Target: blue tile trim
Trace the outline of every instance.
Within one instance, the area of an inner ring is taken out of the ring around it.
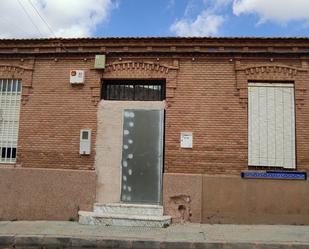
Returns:
[[[305,172],[300,172],[280,171],[268,171],[264,172],[256,171],[247,171],[241,173],[241,177],[247,179],[278,179],[297,180],[307,180],[307,173]]]

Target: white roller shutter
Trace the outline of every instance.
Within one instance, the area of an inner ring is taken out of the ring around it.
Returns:
[[[248,165],[253,166],[281,167],[288,168],[295,168],[295,122],[294,89],[293,84],[265,83],[249,83],[248,90],[248,146]]]

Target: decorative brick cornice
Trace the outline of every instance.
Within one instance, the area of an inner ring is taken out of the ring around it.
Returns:
[[[299,108],[304,105],[304,95],[306,91],[304,81],[305,76],[308,72],[308,67],[307,63],[302,63],[301,67],[297,67],[283,64],[273,63],[247,64],[242,65],[240,61],[235,61],[236,83],[236,93],[239,97],[240,102],[244,108],[247,106],[248,98],[248,81],[277,81],[282,83],[287,82],[293,81],[295,85],[295,92],[296,106]]]
[[[4,64],[0,64],[0,77],[3,78],[11,78],[18,79],[22,77],[24,75],[25,71],[33,71],[33,69],[32,68],[28,68],[23,66],[10,65]]]
[[[30,62],[30,67],[22,66],[23,65],[18,65],[0,64],[0,78],[7,79],[18,79],[22,81],[22,103],[24,104],[28,101],[32,86],[33,65],[33,61]]]
[[[308,59],[308,50],[309,38],[305,37],[301,38],[278,38],[236,37],[151,37],[110,37],[106,38],[74,38],[28,39],[0,39],[0,55],[4,55],[11,54],[15,56],[28,54],[35,55],[50,55],[51,53],[62,54],[97,54],[102,52],[111,54],[112,53],[122,54],[133,53],[165,53],[163,54],[187,53],[191,54],[193,52],[209,54],[215,53],[226,54],[232,53],[257,55],[263,53],[271,53],[276,56],[280,55],[284,56],[288,54],[306,56]]]
[[[265,74],[277,74],[288,75],[293,78],[295,76],[296,76],[299,71],[304,72],[308,71],[308,69],[294,67],[285,65],[277,64],[268,64],[256,65],[244,66],[240,66],[236,64],[236,66],[235,70],[238,71],[244,71],[246,75]]]
[[[122,61],[120,62],[116,62],[109,64],[106,65],[105,72],[113,71],[126,70],[145,70],[156,71],[162,73],[169,73],[169,70],[174,70],[179,68],[176,66],[163,65],[158,63],[152,62],[142,62],[126,61]]]
[[[179,66],[179,63],[177,59],[172,60],[172,65],[162,64],[158,62],[144,61],[120,61],[114,62],[107,64],[102,74],[102,78],[109,79],[115,78],[128,79],[135,79],[139,78],[144,79],[166,79],[166,96],[167,106],[170,106],[172,104],[175,92],[177,85],[177,78]],[[92,85],[91,88],[92,96],[92,100],[95,106],[100,100],[100,85]]]

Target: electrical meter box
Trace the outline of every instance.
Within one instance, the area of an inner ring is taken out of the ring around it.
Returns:
[[[90,155],[91,149],[91,130],[89,129],[82,129],[80,132],[80,155]]]
[[[105,67],[106,60],[106,56],[104,55],[96,55],[95,57],[95,61],[94,68],[97,69],[104,69]]]
[[[84,84],[85,73],[84,70],[70,70],[70,83],[73,84]]]

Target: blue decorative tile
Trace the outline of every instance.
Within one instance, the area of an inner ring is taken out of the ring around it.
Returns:
[[[306,180],[307,178],[307,173],[305,172],[300,172],[280,171],[268,171],[264,172],[258,171],[247,171],[241,173],[241,177],[247,179],[279,179],[298,180]]]

